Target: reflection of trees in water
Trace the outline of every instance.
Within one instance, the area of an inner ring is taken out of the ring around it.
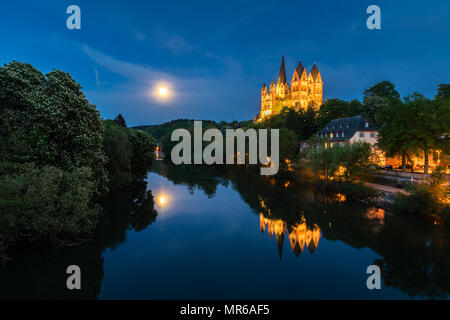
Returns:
[[[147,189],[147,182],[136,182],[126,188],[110,193],[103,202],[104,216],[98,227],[93,239],[77,246],[57,249],[41,243],[32,245],[26,244],[18,247],[12,255],[13,260],[8,262],[3,269],[0,265],[0,299],[19,299],[23,298],[36,299],[94,299],[98,297],[103,277],[103,262],[102,253],[107,248],[114,249],[126,240],[126,231],[132,229],[139,231],[143,230],[155,221],[157,214],[154,208],[154,201],[151,191]],[[67,290],[66,285],[66,268],[70,265],[78,265],[81,269],[82,290]]]
[[[209,198],[214,198],[218,185],[221,184],[228,187],[228,180],[223,178],[223,176],[226,171],[219,167],[192,165],[182,165],[176,166],[168,164],[167,162],[158,161],[154,163],[154,169],[161,175],[167,178],[176,185],[178,184],[187,186],[191,194],[193,193],[195,188],[202,190]]]
[[[357,249],[367,247],[376,252],[379,256],[373,263],[381,267],[384,284],[397,289],[411,296],[436,297],[444,297],[450,293],[450,238],[448,230],[440,230],[416,217],[389,214],[383,210],[356,203],[347,202],[338,195],[325,195],[308,186],[295,184],[272,178],[261,177],[258,170],[254,172],[244,167],[212,167],[207,170],[197,168],[206,179],[202,179],[196,184],[198,172],[189,170],[195,166],[186,167],[182,169],[164,164],[164,169],[156,168],[157,172],[169,178],[176,177],[176,183],[197,187],[203,190],[209,195],[215,195],[206,191],[215,189],[219,183],[218,177],[229,180],[234,189],[238,191],[241,197],[253,210],[255,214],[261,214],[264,219],[280,220],[278,229],[291,231],[296,225],[304,223],[306,230],[320,230],[325,238],[332,241],[342,241]],[[285,231],[278,234],[278,242],[282,241]],[[209,181],[210,189],[204,187]],[[274,224],[273,234],[277,235]]]

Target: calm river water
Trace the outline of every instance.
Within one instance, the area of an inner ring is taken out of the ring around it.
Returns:
[[[373,299],[446,298],[450,291],[450,242],[448,232],[409,217],[398,217],[380,209],[349,203],[341,196],[327,197],[309,188],[288,181],[265,178],[247,170],[232,169],[174,168],[160,162],[148,176],[148,183],[138,183],[127,189],[116,192],[104,203],[106,218],[94,239],[77,246],[47,249],[41,244],[20,247],[11,255],[13,259],[0,268],[0,298],[115,299],[310,299]],[[66,267],[74,264],[80,266],[82,274],[82,291],[70,291],[66,289]],[[368,265],[380,265],[382,275],[381,290],[368,290],[366,285]]]

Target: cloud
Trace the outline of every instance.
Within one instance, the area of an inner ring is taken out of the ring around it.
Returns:
[[[257,108],[252,108],[252,101],[257,99],[258,88],[253,88],[242,79],[237,78],[233,79],[226,71],[234,65],[233,70],[240,70],[236,61],[230,58],[221,58],[212,54],[209,56],[224,64],[224,74],[207,77],[182,77],[161,71],[151,66],[140,65],[117,59],[94,49],[85,44],[81,47],[92,61],[109,72],[121,76],[123,80],[117,81],[111,81],[112,85],[107,88],[101,88],[98,84],[96,89],[87,91],[88,96],[101,111],[104,117],[112,117],[121,112],[131,124],[147,124],[181,118],[186,118],[227,120],[251,118],[258,112]],[[173,95],[172,99],[165,102],[154,98],[151,93],[160,82],[168,85]],[[249,107],[247,112],[242,112],[242,106]],[[104,73],[103,78],[109,76]]]
[[[172,80],[173,77],[166,73],[155,70],[154,68],[141,66],[136,64],[134,64],[116,59],[92,48],[85,44],[82,47],[84,52],[95,62],[103,67],[109,71],[113,73],[118,74],[126,78],[133,79],[146,79],[147,81],[158,80]]]

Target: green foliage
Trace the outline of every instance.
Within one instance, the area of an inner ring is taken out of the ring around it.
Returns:
[[[400,100],[400,94],[396,91],[395,86],[395,85],[388,81],[383,81],[376,84],[370,88],[364,91],[363,95],[365,99],[372,96],[376,96],[385,98],[389,100]]]
[[[357,115],[361,115],[363,111],[363,106],[360,101],[356,100],[356,99],[348,102],[338,99],[328,99],[320,106],[318,114],[317,125],[318,129],[320,129],[327,125],[331,120],[340,118],[351,117]]]
[[[409,187],[409,194],[397,194],[393,204],[395,209],[400,212],[419,214],[426,216],[433,216],[446,222],[450,222],[448,215],[450,211],[450,186],[446,180],[445,169],[442,167],[438,167],[427,181],[421,184],[415,184]]]
[[[293,131],[286,128],[281,128],[279,131],[279,151],[280,167],[287,167],[289,163],[294,162],[299,152],[299,146],[298,139],[296,135]]]
[[[449,148],[449,140],[446,134],[450,125],[450,99],[439,99],[432,101],[417,92],[404,98],[404,102],[398,101],[389,105],[384,108],[382,113],[377,115],[378,121],[383,124],[380,129],[378,143],[380,147],[386,151],[389,156],[397,154],[403,155],[412,154],[423,154],[425,158],[425,163],[424,172],[427,173],[428,169],[428,156],[431,151],[437,149],[448,152]]]
[[[92,169],[93,177],[99,193],[105,193],[106,175],[104,168],[106,161],[102,146],[103,138],[103,128],[99,113],[94,106],[89,103],[81,90],[81,86],[72,79],[69,74],[56,70],[44,75],[30,65],[14,61],[0,68],[0,157],[6,161],[17,163],[34,163],[40,166],[51,165],[64,170],[70,170],[74,167],[88,167]]]
[[[113,121],[119,125],[120,126],[124,128],[127,128],[127,125],[125,120],[123,116],[121,115],[123,114],[119,114]]]
[[[108,159],[106,167],[109,174],[110,182],[109,187],[113,190],[122,188],[130,184],[133,178],[131,171],[132,145],[129,136],[129,130],[119,125],[115,122],[111,120],[106,120],[104,123],[105,132],[104,143],[104,149]]]
[[[450,97],[450,84],[440,84],[438,87],[437,96],[436,94],[436,99],[449,99]]]
[[[377,115],[379,114],[383,114],[385,108],[389,105],[390,101],[390,100],[384,97],[372,95],[371,95],[367,97],[364,97],[363,104],[364,102],[362,115],[371,123],[376,124],[374,125],[379,126],[381,123],[377,121]]]
[[[104,146],[105,152],[108,158],[107,167],[110,177],[110,188],[114,190],[120,189],[129,185],[133,180],[145,178],[152,165],[154,157],[154,153],[156,146],[155,140],[145,132],[138,130],[131,130],[121,126],[116,121],[110,120],[104,120],[105,131]]]
[[[132,173],[134,177],[139,178],[145,177],[147,173],[152,166],[154,158],[154,154],[156,147],[156,142],[151,136],[144,132],[139,130],[132,130],[130,133],[130,138],[132,146],[132,152],[131,163]]]
[[[309,146],[306,150],[302,152],[300,161],[306,163],[310,166],[317,177],[323,180],[328,181],[334,178],[342,178],[347,182],[353,182],[357,179],[362,179],[365,175],[368,169],[373,165],[374,155],[370,145],[366,143],[355,143],[351,144],[347,143],[343,146],[336,144],[332,147],[323,148],[324,141],[316,141],[317,139],[310,140]]]
[[[96,188],[92,178],[92,170],[88,167],[75,168],[69,171],[51,166],[38,167],[31,164],[21,164],[1,163],[0,171],[0,248],[17,239],[24,234],[45,236],[50,238],[63,237],[73,237],[82,234],[88,234],[92,232],[96,224],[97,218],[101,211],[99,206],[95,205],[92,201]]]
[[[364,178],[369,168],[374,165],[374,159],[375,155],[372,151],[370,144],[366,143],[356,143],[348,144],[348,143],[343,146],[338,145],[333,147],[336,154],[335,160],[340,166],[344,168],[343,177],[347,182],[351,182],[355,179],[360,179]]]

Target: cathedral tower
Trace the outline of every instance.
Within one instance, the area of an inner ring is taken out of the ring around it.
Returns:
[[[294,71],[291,81],[291,86],[287,81],[284,56],[283,55],[276,85],[272,79],[269,89],[264,82],[261,92],[261,108],[260,113],[257,119],[260,120],[278,113],[285,107],[296,109],[301,109],[305,110],[310,106],[317,108],[322,104],[323,98],[323,84],[320,72],[316,64],[314,64],[308,75],[300,60]]]

